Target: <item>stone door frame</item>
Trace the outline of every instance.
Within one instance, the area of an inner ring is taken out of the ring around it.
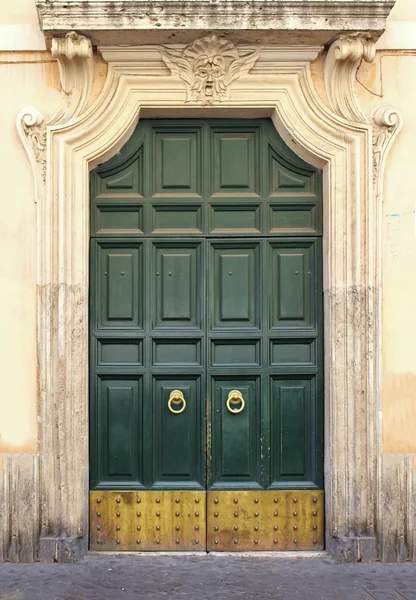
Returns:
[[[140,118],[257,118],[270,117],[280,135],[292,150],[324,173],[324,229],[325,443],[326,549],[340,559],[372,560],[377,557],[377,530],[379,503],[381,368],[380,252],[382,175],[386,153],[401,125],[400,116],[391,108],[379,107],[369,118],[362,113],[354,94],[353,81],[360,59],[371,60],[375,45],[366,36],[342,39],[333,43],[326,58],[325,83],[329,109],[314,88],[309,66],[322,47],[233,46],[234,64],[224,68],[222,92],[211,97],[194,95],[192,65],[184,66],[186,46],[169,47],[173,54],[158,46],[98,48],[108,65],[108,75],[101,94],[87,109],[93,82],[92,47],[88,39],[73,32],[52,41],[52,51],[60,64],[63,93],[62,109],[49,121],[34,108],[23,108],[16,123],[34,170],[37,203],[39,419],[39,516],[41,524],[40,559],[73,560],[88,551],[88,310],[89,274],[89,170],[116,154],[133,132]]]

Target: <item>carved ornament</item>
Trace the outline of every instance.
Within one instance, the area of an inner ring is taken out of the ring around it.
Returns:
[[[373,62],[376,53],[375,44],[370,34],[360,34],[356,36],[341,36],[331,46],[328,52],[324,68],[325,86],[330,106],[337,115],[351,121],[364,124],[367,120],[358,103],[355,92],[355,81],[357,69],[363,59],[369,62]]]
[[[372,112],[373,130],[373,184],[377,199],[382,197],[384,167],[387,155],[395,139],[402,127],[403,121],[401,113],[393,107],[387,106],[379,106]]]
[[[52,43],[52,55],[57,59],[60,72],[61,94],[61,106],[56,115],[49,119],[34,107],[25,107],[18,113],[16,124],[19,135],[27,153],[34,173],[36,202],[42,196],[46,178],[47,162],[46,158],[47,136],[47,126],[66,123],[80,115],[84,111],[89,98],[93,80],[93,58],[92,45],[89,39],[75,32],[68,32],[64,38],[53,38]]]
[[[242,56],[237,47],[230,41],[211,35],[195,41],[180,50],[161,46],[160,50],[163,60],[172,73],[179,76],[185,83],[186,89],[186,102],[195,101],[207,105],[211,105],[229,97],[229,86],[233,81],[249,72],[259,56],[259,49],[252,50]]]

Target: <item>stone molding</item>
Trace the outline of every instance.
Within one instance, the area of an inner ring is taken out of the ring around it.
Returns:
[[[403,125],[403,119],[401,113],[396,108],[389,106],[378,106],[371,112],[371,119],[373,123],[373,176],[374,192],[379,201],[383,201],[382,200],[384,169],[387,156],[390,149],[396,137],[399,133]]]
[[[365,538],[367,560],[375,558],[379,489],[379,424],[381,355],[380,290],[381,255],[376,240],[380,239],[382,204],[374,192],[372,147],[374,131],[370,121],[351,119],[327,109],[314,88],[308,64],[320,49],[294,50],[292,60],[287,49],[261,47],[254,67],[229,85],[226,96],[213,98],[212,104],[205,106],[188,94],[179,73],[171,74],[162,57],[165,49],[157,46],[99,48],[108,65],[107,80],[99,97],[87,111],[85,91],[77,89],[85,83],[89,53],[83,49],[69,79],[74,88],[64,90],[69,102],[59,123],[56,118],[44,124],[46,131],[47,153],[44,191],[38,211],[38,338],[40,441],[40,521],[42,525],[43,560],[52,560],[58,544],[47,539],[75,540],[77,547],[87,548],[88,528],[88,297],[89,275],[89,170],[114,155],[132,134],[140,117],[270,117],[285,142],[305,160],[324,170],[325,428],[325,471],[327,548],[337,547],[337,556],[352,556],[348,545],[351,539]],[[381,176],[386,154],[396,133],[393,113],[379,109],[373,120],[380,129],[376,144],[378,180]],[[25,131],[21,135],[36,174],[44,163],[36,158],[37,137]],[[18,117],[18,128],[40,127],[38,112],[25,108]],[[345,90],[351,82],[350,67],[338,70]],[[390,128],[388,137],[380,137],[384,127]],[[79,555],[66,549],[62,556]],[[244,55],[244,47],[238,47],[239,56]],[[172,49],[180,53],[183,45]]]
[[[254,0],[250,3],[243,0],[136,0],[123,1],[97,0],[91,2],[80,0],[36,0],[41,27],[46,37],[62,34],[73,29],[80,31],[89,36],[94,45],[112,44],[129,45],[137,44],[137,31],[141,32],[140,43],[156,43],[191,42],[197,37],[213,31],[232,32],[234,41],[252,43],[259,39],[259,34],[269,33],[268,39],[262,38],[263,43],[294,44],[327,44],[342,32],[370,31],[378,38],[385,29],[386,19],[396,0]]]

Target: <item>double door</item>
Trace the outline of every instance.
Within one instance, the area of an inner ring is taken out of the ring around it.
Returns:
[[[208,121],[141,122],[121,154],[96,170],[91,176],[90,425],[90,546],[99,550],[250,550],[317,549],[323,547],[321,258],[319,173],[296,157],[281,141],[270,122]]]

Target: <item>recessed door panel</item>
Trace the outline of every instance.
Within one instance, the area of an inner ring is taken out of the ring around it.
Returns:
[[[203,487],[204,477],[204,466],[202,458],[201,405],[201,378],[197,376],[176,378],[164,376],[155,376],[153,380],[153,412],[154,418],[152,443],[154,460],[153,488],[158,487],[172,487],[176,489],[184,487],[196,488]]]
[[[212,243],[211,250],[210,271],[211,275],[210,290],[210,297],[213,301],[211,321],[213,329],[224,328],[258,328],[260,315],[259,284],[259,243],[236,242]]]
[[[200,243],[180,243],[171,241],[153,244],[153,254],[152,275],[154,293],[153,308],[153,328],[201,328],[202,276],[202,252]]]
[[[98,285],[97,304],[99,308],[98,315],[98,327],[108,327],[112,328],[121,327],[142,327],[142,320],[143,300],[142,296],[143,284],[142,255],[142,243],[127,245],[107,242],[98,244],[94,249],[98,254],[98,263],[100,267],[97,272]]]
[[[156,130],[155,135],[154,188],[153,195],[175,195],[179,194],[190,195],[200,195],[200,134],[199,129],[184,131],[171,131],[167,128],[166,130]]]
[[[97,378],[98,395],[94,408],[96,420],[96,427],[94,434],[97,446],[97,450],[93,457],[96,468],[97,476],[96,487],[103,487],[114,486],[129,487],[133,484],[142,485],[143,481],[143,472],[142,468],[143,452],[142,385],[141,377],[108,377]]]
[[[315,421],[317,412],[316,399],[316,378],[307,378],[299,376],[298,378],[281,377],[272,377],[271,381],[270,404],[271,452],[271,486],[284,487],[290,484],[295,487],[302,482],[313,482],[316,476],[314,470],[316,446],[314,437],[316,426]]]
[[[307,328],[316,327],[317,318],[316,309],[315,275],[316,253],[314,244],[310,242],[298,243],[288,241],[280,243],[270,242],[269,308],[270,312],[270,328]]]
[[[220,377],[213,377],[211,394],[212,402],[212,427],[215,431],[215,435],[212,439],[212,469],[210,487],[239,487],[244,486],[259,487],[260,470],[258,461],[260,442],[260,385],[259,378],[255,377],[251,378],[237,377],[230,379],[224,379]]]

